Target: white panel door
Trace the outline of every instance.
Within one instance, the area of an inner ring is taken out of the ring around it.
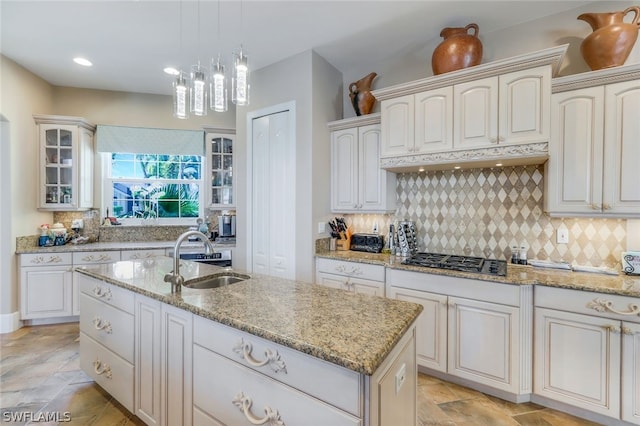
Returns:
[[[332,211],[348,212],[357,210],[358,200],[358,128],[351,128],[332,132],[332,144],[331,149],[332,163],[332,178],[331,182],[332,188]],[[375,156],[378,157],[377,151]]]
[[[449,86],[420,93],[415,95],[415,147],[414,152],[419,153],[443,151],[453,148],[453,86]]]
[[[534,378],[534,393],[558,401],[618,419],[620,413],[620,387],[621,357],[620,322],[613,320],[542,308],[535,308]]]
[[[362,210],[375,210],[384,209],[386,206],[387,191],[386,172],[380,168],[379,158],[380,142],[380,125],[375,125],[365,126],[358,128],[359,149],[358,164],[359,173],[358,188],[359,199],[358,208]]]
[[[622,353],[622,419],[633,424],[640,425],[640,324],[635,323],[623,322],[622,327],[623,332]]]
[[[382,101],[381,104],[381,116],[382,142],[380,154],[381,157],[404,155],[411,153],[414,146],[414,94]]]
[[[72,274],[70,266],[62,266],[60,267],[45,267],[21,268],[21,292],[20,296],[21,304],[21,319],[32,319],[65,316],[72,316]]]
[[[459,84],[454,86],[454,141],[453,145],[455,149],[471,149],[496,144],[498,135],[498,77],[493,77]]]
[[[418,291],[395,287],[389,287],[390,291],[388,297],[420,304],[422,305],[424,309],[418,319],[416,327],[416,343],[417,363],[421,366],[443,372],[446,372],[447,366],[447,296],[433,293]]]
[[[519,350],[519,309],[515,307],[453,297],[449,297],[448,305],[448,373],[460,377],[510,392],[518,392]]]
[[[552,127],[549,145],[549,158],[545,175],[546,183],[546,210],[550,213],[590,213],[599,212],[602,200],[603,160],[602,162],[603,144],[604,97],[603,86],[555,94],[552,97]]]
[[[640,80],[625,82],[605,86],[605,115],[604,182],[603,209],[604,213],[615,213],[640,215],[640,187],[638,173],[638,166],[640,162]]]
[[[252,249],[252,271],[258,273],[269,274],[269,261],[270,251],[269,247],[270,227],[270,194],[271,190],[270,179],[269,116],[264,116],[252,120],[253,132],[252,151],[253,161],[252,174],[253,178],[252,185]]]

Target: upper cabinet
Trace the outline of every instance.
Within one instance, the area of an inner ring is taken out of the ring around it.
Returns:
[[[234,150],[235,134],[225,131],[206,130],[206,150],[208,173],[206,173],[206,205],[211,208],[218,209],[230,209],[235,207],[234,178],[233,174],[234,162]]]
[[[379,213],[395,211],[396,205],[395,187],[396,175],[381,169],[379,164],[380,158],[380,133],[379,114],[368,115],[329,123],[329,127],[332,131],[331,138],[331,208],[333,213],[346,213],[350,212],[369,213]]]
[[[548,157],[548,145],[550,129],[550,105],[551,81],[568,47],[565,45],[524,55],[451,72],[401,85],[374,91],[374,95],[381,101],[382,144],[381,153],[381,167],[393,171],[412,171],[420,169],[443,169],[455,166],[477,167],[492,166],[499,162],[504,165],[543,163]]]
[[[86,210],[93,207],[94,139],[95,126],[82,118],[76,117],[41,115],[34,115],[38,130],[40,153],[38,204],[40,210],[61,210],[65,211]]]
[[[640,187],[636,168],[640,162],[640,121],[637,114],[640,109],[640,64],[567,77],[554,81],[554,93],[552,97],[552,120],[549,161],[546,166],[545,179],[545,209],[551,216],[576,216],[640,218]]]

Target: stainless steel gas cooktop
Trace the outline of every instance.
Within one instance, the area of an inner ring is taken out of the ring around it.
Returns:
[[[479,273],[500,276],[506,276],[506,261],[494,259],[487,259],[476,257],[453,255],[434,253],[418,252],[405,260],[401,263],[408,265],[419,266],[475,273]]]

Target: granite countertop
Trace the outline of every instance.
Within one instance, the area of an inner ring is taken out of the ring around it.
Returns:
[[[58,253],[71,252],[94,251],[140,250],[165,249],[174,247],[176,240],[170,241],[152,241],[130,242],[94,242],[82,244],[74,244],[70,243],[60,246],[45,246],[43,247],[31,245],[21,245],[16,248],[16,254],[41,253]],[[182,251],[191,247],[202,247],[202,242],[184,242],[181,246]],[[222,249],[235,247],[235,244],[213,243],[214,247]]]
[[[507,273],[505,277],[420,267],[400,264],[403,258],[387,254],[350,251],[324,251],[316,253],[316,257],[355,262],[381,265],[390,268],[407,270],[438,275],[452,276],[515,285],[540,285],[636,297],[640,297],[640,276],[632,276],[621,273],[617,275],[611,275],[534,267],[526,265],[507,265]]]
[[[414,303],[360,294],[252,273],[250,279],[231,285],[214,289],[196,290],[183,287],[180,294],[171,294],[170,284],[163,281],[164,274],[173,269],[172,258],[161,256],[153,259],[127,261],[76,268],[78,272],[113,284],[178,307],[198,315],[224,324],[363,374],[372,375],[422,311],[422,306]],[[231,270],[194,262],[182,261],[180,271],[187,282],[224,270]]]

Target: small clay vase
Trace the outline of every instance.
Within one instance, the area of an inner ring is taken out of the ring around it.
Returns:
[[[445,39],[435,48],[432,57],[432,68],[434,75],[440,74],[473,66],[480,64],[482,59],[483,47],[481,42],[478,37],[479,29],[478,25],[474,23],[470,23],[465,27],[449,27],[442,29],[440,36]],[[473,34],[468,33],[469,29],[474,29]]]
[[[580,47],[581,53],[586,62],[592,70],[596,70],[623,65],[628,57],[638,36],[640,12],[640,6],[631,6],[623,11],[603,13],[583,13],[576,18],[588,22],[594,31],[584,39]],[[634,12],[634,19],[629,23],[622,21],[629,12]]]
[[[358,81],[354,82],[349,85],[349,96],[357,116],[366,115],[372,111],[376,101],[375,97],[371,92],[371,88],[373,80],[377,75],[374,71]]]

